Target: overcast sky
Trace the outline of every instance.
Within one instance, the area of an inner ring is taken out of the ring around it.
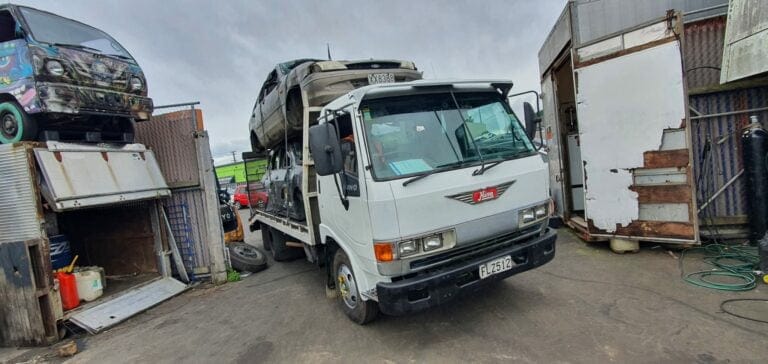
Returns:
[[[192,1],[164,0],[99,1],[95,0],[39,1],[15,1],[86,23],[106,31],[122,44],[136,59],[146,74],[150,95],[156,105],[200,101],[206,126],[212,139],[212,150],[217,163],[231,161],[230,151],[242,152],[250,149],[248,138],[248,120],[259,89],[269,71],[282,61],[304,57],[326,58],[326,43],[330,43],[332,56],[336,59],[394,58],[414,61],[426,78],[477,78],[510,79],[516,83],[513,92],[539,88],[537,52],[567,0],[430,1],[284,1]]]

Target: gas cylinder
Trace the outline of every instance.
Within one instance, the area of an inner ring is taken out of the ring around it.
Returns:
[[[757,118],[753,116],[752,122],[743,133],[741,138],[742,144],[742,153],[746,180],[745,184],[747,192],[748,218],[750,234],[750,241],[753,245],[764,236],[768,228],[768,170],[767,166],[768,160],[768,132],[757,122]]]
[[[71,273],[57,272],[56,277],[59,281],[62,304],[64,310],[70,310],[79,306],[80,300],[77,289],[77,284],[75,276]]]

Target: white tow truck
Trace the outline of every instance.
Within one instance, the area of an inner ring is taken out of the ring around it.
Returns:
[[[354,90],[321,108],[306,105],[300,162],[294,164],[302,173],[302,194],[306,221],[297,221],[283,215],[254,208],[249,222],[252,231],[261,228],[265,248],[280,251],[302,247],[308,260],[326,267],[328,289],[336,291],[342,309],[355,322],[363,324],[375,318],[378,312],[396,315],[422,310],[478,289],[486,284],[545,264],[554,258],[556,233],[547,226],[551,208],[547,166],[507,102],[507,95],[512,86],[510,81],[415,81],[404,83],[371,85]]]

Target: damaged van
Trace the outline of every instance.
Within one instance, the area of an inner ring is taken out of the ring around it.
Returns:
[[[55,140],[132,142],[134,133],[134,122],[149,119],[153,110],[152,100],[147,97],[146,81],[142,70],[127,50],[105,32],[85,24],[44,11],[11,4],[0,5],[0,143],[12,143],[24,140]]]

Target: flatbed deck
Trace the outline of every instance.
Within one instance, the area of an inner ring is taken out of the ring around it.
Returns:
[[[298,221],[290,219],[286,217],[275,215],[259,209],[252,209],[251,215],[249,218],[249,226],[251,226],[257,222],[268,225],[294,238],[299,240],[303,243],[310,245],[314,245],[311,238],[311,234],[308,226],[305,221]]]

